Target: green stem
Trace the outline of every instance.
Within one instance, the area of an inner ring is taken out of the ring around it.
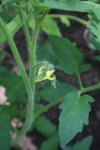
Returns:
[[[36,59],[36,52],[37,44],[38,36],[40,28],[38,25],[38,22],[37,17],[36,15],[35,22],[35,27],[32,40],[31,46],[31,50],[30,63],[31,68],[30,69],[30,83],[33,91],[35,91],[35,73]]]
[[[80,93],[82,94],[96,90],[100,89],[100,82],[97,83],[97,84],[84,88],[80,89]]]
[[[36,22],[36,25],[34,30],[34,34],[29,48],[30,48],[29,54],[30,60],[29,58],[30,69],[29,67],[30,79],[30,83],[32,91],[32,96],[31,98],[29,94],[28,100],[29,98],[29,102],[27,106],[27,112],[26,121],[23,128],[22,128],[21,132],[20,132],[18,137],[19,137],[20,139],[21,135],[25,135],[26,132],[30,129],[32,124],[34,120],[34,112],[35,96],[35,74],[36,58],[36,49],[38,37],[39,29],[41,28],[38,28],[38,22]]]
[[[22,129],[18,137],[20,138],[23,134],[24,136],[26,132],[30,129],[32,124],[34,120],[34,111],[35,95],[35,74],[36,58],[36,49],[38,37],[39,32],[40,28],[41,21],[40,23],[38,20],[36,15],[35,22],[35,26],[34,33],[31,43],[30,47],[31,45],[30,53],[29,57],[30,57],[29,61],[30,65],[30,83],[32,91],[32,94],[34,95],[29,95],[29,101],[27,107],[27,112],[26,121],[23,128]],[[30,97],[31,96],[33,97]]]
[[[16,46],[12,36],[10,34],[6,26],[6,25],[0,17],[0,27],[2,30],[7,40],[7,42],[8,42],[11,49],[13,55],[15,59],[17,64],[22,77],[26,87],[27,93],[30,93],[31,89],[31,88],[28,77],[27,76],[25,69],[19,54],[18,51],[17,47]]]
[[[23,136],[30,128],[34,120],[34,111],[35,95],[35,74],[36,58],[36,52],[37,44],[38,36],[40,28],[40,27],[42,20],[40,22],[38,19],[38,13],[36,10],[35,15],[35,26],[33,36],[31,43],[30,43],[29,39],[30,40],[28,29],[28,28],[27,24],[24,24],[24,31],[26,39],[29,52],[29,62],[30,66],[29,70],[30,76],[30,83],[32,90],[33,95],[32,96],[34,97],[30,97],[30,94],[28,98],[30,99],[30,98],[34,101],[30,101],[29,99],[29,102],[27,106],[27,112],[26,121],[23,128],[22,129],[19,135],[19,138],[22,134]],[[20,9],[21,18],[25,17],[22,15],[25,15],[21,13],[23,13]]]
[[[30,82],[33,92],[34,90],[34,88],[35,84],[34,86],[35,80],[35,73],[36,59],[36,53],[37,43],[39,30],[40,29],[36,29],[33,36],[34,36],[34,41],[33,39],[31,50],[32,48],[30,62],[31,66],[30,71]]]
[[[19,140],[29,131],[32,126],[32,125],[34,118],[34,96],[32,95],[31,94],[28,98],[27,111],[26,118],[23,128],[18,132],[16,140],[18,141]]]
[[[27,112],[27,114],[24,126],[20,132],[18,134],[17,139],[21,138],[30,128],[32,124],[33,120],[33,116],[34,104],[34,100],[33,91],[32,91],[30,83],[27,75],[23,64],[21,60],[20,56],[18,52],[18,50],[12,37],[7,29],[5,24],[1,18],[0,19],[0,27],[4,33],[5,37],[6,35],[7,42],[8,42],[14,57],[17,64],[22,77],[25,85],[28,96]]]
[[[30,128],[33,122],[34,115],[34,111],[35,95],[35,82],[34,75],[33,76],[34,72],[33,72],[32,76],[33,80],[33,82],[30,82],[31,88],[32,88],[32,92],[33,93],[30,98],[30,94],[28,97],[27,112],[26,120],[24,124],[24,126],[21,131],[20,131],[18,135],[18,139],[23,135],[27,134],[26,133]],[[28,50],[29,58],[29,70],[31,71],[32,69],[35,65],[36,61],[33,61],[36,59],[36,55],[34,54],[33,58],[32,55],[32,53],[31,40],[29,31],[28,26],[26,21],[23,25],[24,32],[27,46]],[[21,20],[24,22],[24,18],[25,19],[23,11],[20,7],[19,5],[19,12]],[[34,35],[35,37],[37,36],[35,35]],[[35,47],[34,48],[35,50]]]
[[[41,24],[43,20],[47,14],[49,10],[45,10],[42,16],[40,17],[42,18],[38,18],[38,13],[36,10],[35,15],[35,25],[34,32],[32,40],[31,50],[31,54],[30,58],[31,56],[30,62],[31,66],[30,71],[30,82],[33,90],[34,92],[35,88],[34,90],[35,86],[33,83],[36,83],[34,82],[35,80],[35,72],[36,60],[36,56],[37,42],[40,29],[41,25]]]
[[[65,16],[69,19],[76,21],[85,26],[87,26],[89,23],[89,21],[87,21],[83,19],[82,19],[79,17],[70,15],[62,14],[50,14],[50,16],[54,18],[58,18],[62,16]]]
[[[77,76],[78,82],[80,86],[80,89],[83,89],[83,85],[80,75],[79,71],[78,70],[76,74]]]

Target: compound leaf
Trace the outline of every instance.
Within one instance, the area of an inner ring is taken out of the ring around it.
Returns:
[[[77,133],[82,131],[84,123],[86,126],[88,123],[88,116],[91,109],[90,106],[90,104],[88,103],[93,102],[93,98],[92,97],[88,95],[84,95],[80,96],[79,92],[77,92],[73,91],[75,92],[70,92],[65,98],[65,99],[61,105],[60,106],[61,110],[62,109],[59,119],[59,132],[60,140],[62,147],[66,147],[64,146],[69,143],[74,137]]]

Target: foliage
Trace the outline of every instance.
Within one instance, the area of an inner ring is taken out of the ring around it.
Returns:
[[[34,127],[37,131],[44,135],[46,139],[40,146],[40,150],[57,150],[59,146],[63,149],[74,150],[82,149],[84,145],[84,150],[89,150],[90,145],[92,140],[88,137],[80,142],[78,142],[74,145],[68,145],[73,138],[78,134],[76,133],[82,132],[84,125],[88,125],[89,121],[89,114],[91,110],[90,104],[95,100],[88,94],[85,93],[99,89],[100,89],[100,82],[97,83],[88,87],[84,87],[81,77],[81,74],[86,72],[90,70],[92,66],[84,61],[84,55],[77,45],[62,35],[61,31],[58,24],[59,21],[65,25],[67,30],[71,24],[71,20],[76,21],[85,26],[89,31],[89,39],[99,53],[100,43],[100,5],[98,1],[64,0],[36,0],[32,1],[16,0],[2,0],[2,3],[0,5],[0,44],[8,43],[19,70],[19,75],[15,74],[10,70],[3,66],[5,61],[5,56],[1,50],[0,55],[0,85],[6,89],[6,93],[7,99],[10,104],[9,106],[4,105],[0,105],[0,149],[5,150],[11,149],[12,145],[17,144],[19,139],[21,138]],[[28,53],[28,61],[29,67],[27,71],[22,60],[18,49],[14,40],[15,34],[22,28],[25,36],[27,49]],[[53,107],[58,106],[58,104],[60,109],[58,127],[49,119],[43,114]],[[64,83],[60,81],[56,78],[56,74],[61,72],[66,75],[71,76],[71,75],[76,76],[79,86],[69,85],[68,83]],[[65,13],[60,12],[55,14],[56,11],[49,11],[53,9],[58,10],[62,10],[66,12],[71,11],[81,12],[85,12],[89,15],[88,20],[85,20],[76,16],[68,15]],[[11,120],[14,118],[25,120],[23,127],[19,131],[19,127],[16,125],[11,128]],[[47,35],[44,44],[40,45],[38,41],[40,30]],[[98,54],[94,59],[100,61],[100,57]],[[11,132],[16,135],[14,139],[12,139]],[[13,13],[9,10],[13,8]]]

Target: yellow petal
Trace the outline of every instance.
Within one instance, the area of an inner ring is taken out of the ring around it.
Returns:
[[[43,70],[45,67],[46,66],[41,66],[38,71],[38,75],[42,75]]]
[[[51,77],[53,74],[55,70],[48,70],[46,73],[46,79],[49,80],[54,80],[54,77]]]

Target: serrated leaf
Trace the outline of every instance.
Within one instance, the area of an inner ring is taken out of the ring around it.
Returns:
[[[49,16],[47,15],[44,19],[42,23],[42,28],[44,31],[45,32],[50,35],[62,36],[61,35],[61,34],[58,26],[55,20],[54,20]]]
[[[76,74],[78,72],[80,65],[81,64],[83,60],[83,56],[75,45],[71,43],[68,39],[63,38],[54,36],[50,36],[49,38],[53,48],[54,52],[55,52],[56,60],[58,60],[59,63],[58,64],[57,69],[59,69],[65,72],[66,73],[71,74],[69,75]]]
[[[18,100],[24,100],[26,93],[25,89],[24,84],[21,77],[12,72],[11,72],[5,68],[1,67],[0,68],[0,85],[2,85],[6,88],[7,92],[7,96],[9,100],[13,102],[13,101]]]
[[[47,101],[55,101],[59,99],[63,99],[65,95],[69,92],[73,90],[75,90],[75,88],[68,84],[65,84],[57,81],[56,84],[56,88],[55,88],[51,86],[52,87],[46,87],[42,90],[44,91],[40,91],[42,92],[40,93],[42,98],[46,100]]]
[[[43,116],[39,117],[35,122],[35,124],[34,124],[37,131],[46,136],[49,137],[53,135],[57,132],[56,127],[53,123],[52,125],[52,122],[50,120]]]
[[[0,150],[10,150],[11,140],[10,134],[11,130],[11,127],[9,118],[7,114],[1,111],[0,112]]]
[[[74,138],[77,133],[82,131],[83,127],[83,125],[87,125],[88,123],[88,119],[89,113],[91,109],[90,104],[88,103],[93,102],[93,98],[92,97],[88,95],[84,95],[80,96],[79,92],[77,92],[73,91],[75,92],[70,92],[65,98],[65,99],[61,105],[60,106],[61,110],[62,109],[59,119],[59,132],[60,140],[62,147],[65,147],[66,143],[67,144]]]
[[[92,141],[93,138],[90,136],[89,136],[85,138],[73,145],[68,148],[68,150],[90,150],[90,148]]]
[[[40,149],[41,150],[58,150],[59,143],[59,139],[58,135],[55,135],[53,136],[44,142],[43,143]]]

